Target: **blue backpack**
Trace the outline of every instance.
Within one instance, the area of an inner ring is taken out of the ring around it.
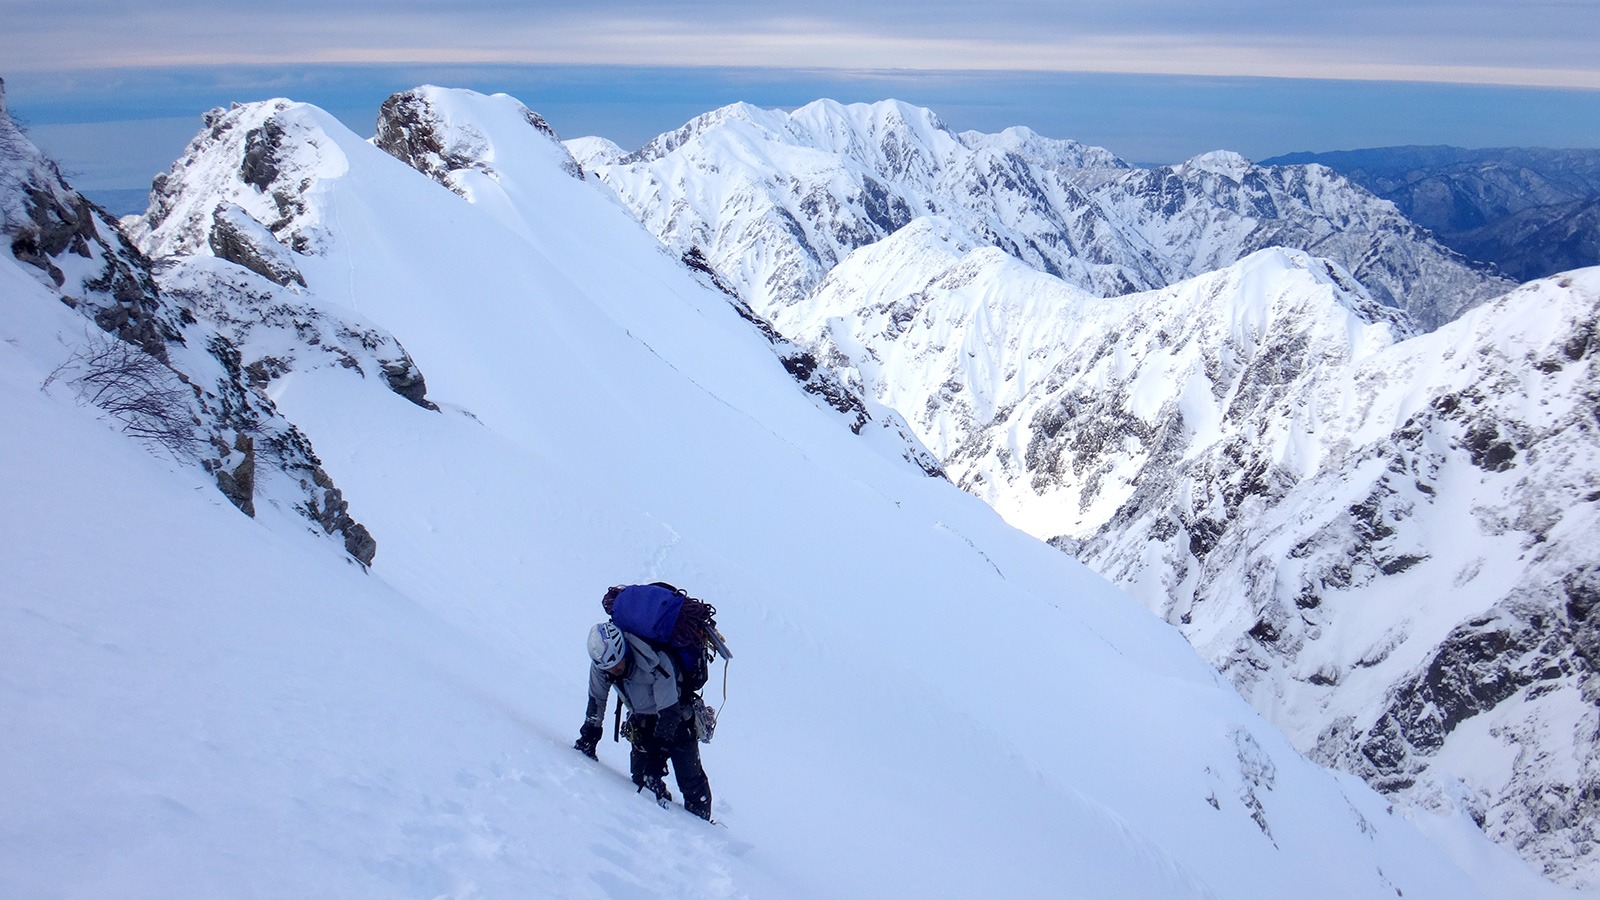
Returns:
[[[699,691],[708,679],[710,662],[715,653],[731,660],[731,654],[715,623],[715,607],[691,597],[685,591],[663,582],[653,584],[621,586],[608,590],[602,602],[603,608],[618,628],[672,652],[681,673],[680,693],[686,698]]]

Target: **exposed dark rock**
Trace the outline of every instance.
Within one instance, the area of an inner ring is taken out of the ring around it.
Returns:
[[[1492,422],[1485,421],[1476,424],[1466,433],[1464,445],[1471,455],[1473,464],[1487,471],[1498,472],[1512,468],[1515,464],[1516,450],[1508,441],[1502,440],[1497,426]]]
[[[1591,658],[1582,650],[1579,635],[1586,628],[1594,628],[1587,618],[1592,606],[1597,578],[1593,569],[1571,575],[1565,587],[1568,599],[1566,616],[1533,602],[1509,602],[1454,629],[1414,674],[1394,685],[1375,724],[1359,740],[1357,746],[1372,768],[1364,774],[1379,785],[1393,787],[1410,781],[1418,768],[1410,762],[1413,755],[1430,756],[1443,745],[1445,737],[1465,720],[1494,708],[1523,689],[1543,681],[1558,681],[1576,673],[1593,671]],[[1588,632],[1588,647],[1593,648],[1593,631]]]
[[[209,245],[216,256],[246,268],[280,285],[298,284],[303,287],[307,283],[294,265],[286,248],[279,244],[271,232],[234,204],[225,203],[218,206],[213,215],[213,223],[209,238]]]
[[[42,271],[54,287],[70,292],[73,308],[88,304],[84,310],[100,327],[165,362],[168,342],[181,344],[183,340],[177,317],[164,314],[144,257],[125,240],[111,219],[61,181],[52,163],[36,175],[41,181],[24,186],[26,220],[8,223],[6,228],[15,258]],[[54,258],[68,253],[98,263],[98,273],[84,278],[78,285],[68,285],[63,271]]]
[[[907,224],[913,217],[911,210],[904,200],[890,192],[883,184],[872,178],[867,177],[863,179],[861,199],[862,208],[868,220],[879,229],[881,234],[890,234]]]
[[[1585,662],[1591,671],[1600,672],[1600,568],[1584,568],[1569,574],[1562,585],[1566,601],[1566,612],[1573,630],[1573,646],[1575,651]]]
[[[243,455],[242,461],[232,468],[219,468],[216,473],[216,477],[219,489],[234,505],[247,515],[253,518],[255,514],[253,499],[255,487],[256,460],[253,440],[247,435],[239,434],[233,448]]]
[[[420,370],[407,354],[402,360],[381,363],[382,374],[389,387],[396,393],[417,405],[433,411],[438,411],[438,406],[426,398],[426,382]]]
[[[431,104],[421,92],[414,90],[393,94],[380,106],[374,145],[438,182],[449,187],[446,177],[450,171],[472,167],[474,159],[451,155],[447,150]]]
[[[1270,622],[1265,619],[1260,619],[1246,632],[1255,640],[1264,644],[1272,644],[1277,642],[1281,636],[1276,627]]]
[[[1216,545],[1225,530],[1225,524],[1211,519],[1201,518],[1189,523],[1189,552],[1197,559],[1204,559]]]
[[[1429,558],[1424,555],[1403,554],[1379,562],[1379,569],[1385,575],[1394,575],[1406,571]]]
[[[680,256],[683,264],[692,270],[705,276],[716,289],[738,301],[738,294],[734,287],[716,271],[698,246],[692,246]],[[755,314],[747,305],[741,301],[734,303],[743,318],[757,325],[769,339],[774,339],[778,336],[770,324]]]
[[[390,95],[380,107],[374,145],[454,192],[461,193],[448,177],[453,171],[476,170],[493,175],[495,170],[483,156],[483,148],[474,146],[467,139],[469,135],[452,133],[445,130],[425,89],[414,89]],[[583,170],[566,152],[553,128],[537,113],[524,107],[521,111],[523,120],[549,140],[564,157],[562,167],[570,175],[581,180],[586,176]]]
[[[285,133],[281,125],[274,119],[268,119],[263,125],[247,133],[244,152],[240,167],[240,179],[246,183],[265,193],[280,176],[280,168],[277,157],[282,147]]]
[[[371,565],[376,553],[376,542],[368,530],[349,516],[347,501],[320,465],[316,465],[310,472],[313,484],[321,490],[321,503],[313,498],[308,505],[308,512],[311,518],[320,525],[327,534],[342,534],[346,551],[365,566]]]

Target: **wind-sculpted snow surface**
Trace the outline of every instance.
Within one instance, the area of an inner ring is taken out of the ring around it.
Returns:
[[[1346,268],[1377,300],[1406,310],[1425,328],[1435,327],[1469,306],[1507,290],[1511,284],[1439,244],[1384,202],[1323,166],[1257,167],[1232,152],[1207,153],[1176,167],[1133,169],[1103,149],[1044,138],[1020,127],[995,135],[949,132],[930,111],[893,101],[850,106],[820,100],[788,114],[738,104],[706,114],[623,158],[598,141],[572,145],[660,240],[681,253],[697,247],[763,315],[779,319],[782,308],[802,303],[824,276],[853,250],[882,239],[919,216],[943,216],[980,241],[1094,294],[1110,296],[1159,288],[1230,264],[1260,249],[1277,246],[1309,250]]]
[[[1302,759],[1168,627],[1069,558],[1006,526],[983,504],[851,436],[773,361],[773,346],[717,292],[686,277],[677,259],[608,229],[620,212],[595,193],[545,194],[543,206],[495,207],[457,195],[303,107],[301,138],[343,160],[304,186],[302,221],[320,223],[319,252],[297,259],[319,339],[340,309],[405,343],[442,413],[421,408],[355,366],[304,364],[269,384],[277,405],[309,434],[386,549],[366,576],[280,521],[218,514],[188,469],[165,469],[57,398],[38,392],[37,342],[70,310],[52,301],[0,320],[0,402],[14,428],[0,444],[0,467],[52,476],[1,481],[0,694],[9,736],[0,746],[0,894],[155,896],[955,896],[1459,898],[1555,894],[1455,817],[1418,817],[1453,850],[1455,861],[1360,782]],[[639,799],[622,775],[626,753],[607,741],[596,765],[569,749],[583,708],[586,659],[581,642],[606,584],[667,579],[713,601],[738,655],[707,764],[723,829]],[[168,193],[198,211],[244,192],[205,180]],[[45,292],[17,266],[0,267],[5,296]],[[291,334],[267,323],[249,326],[245,344]],[[267,299],[303,295],[246,272]],[[555,166],[546,183],[584,185]],[[93,565],[74,552],[83,543],[100,549]]]
[[[941,220],[920,220],[836,266],[805,307],[776,323],[872,395],[904,411],[958,485],[987,500],[1015,524],[1070,550],[1176,625],[1302,748],[1426,805],[1460,801],[1495,836],[1566,882],[1594,883],[1596,757],[1595,669],[1588,643],[1600,479],[1600,375],[1594,354],[1600,271],[1586,270],[1524,287],[1427,336],[1411,337],[1405,318],[1373,300],[1337,265],[1278,249],[1169,289],[1106,301],[1038,273]]]

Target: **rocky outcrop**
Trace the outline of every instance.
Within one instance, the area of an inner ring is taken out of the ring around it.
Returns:
[[[291,253],[278,242],[269,231],[241,208],[231,203],[221,203],[213,213],[213,223],[208,239],[209,248],[217,257],[237,264],[281,286],[287,286],[292,283],[304,287],[306,283],[294,262]]]
[[[151,258],[214,253],[213,244],[231,246],[237,236],[244,235],[254,250],[271,256],[268,278],[287,277],[297,269],[292,254],[318,254],[329,239],[328,231],[303,194],[319,178],[340,174],[349,163],[318,127],[319,110],[282,99],[209,110],[203,117],[204,126],[169,170],[154,177],[147,213],[129,220],[129,238]],[[285,257],[256,235],[250,219],[266,229],[275,244],[293,253]],[[225,233],[215,237],[219,205],[228,207],[221,221]]]
[[[476,160],[471,157],[451,152],[440,129],[435,127],[436,119],[427,96],[415,90],[391,95],[380,108],[374,142],[376,146],[425,175],[449,187],[446,176],[452,171],[472,168]]]
[[[495,178],[495,170],[488,160],[488,137],[471,125],[446,122],[434,101],[431,88],[419,88],[390,95],[380,107],[374,144],[392,156],[457,193],[464,193],[450,176],[453,172],[476,171]],[[528,126],[541,134],[560,151],[560,165],[570,175],[580,180],[585,177],[582,169],[560,144],[557,134],[542,117],[518,103],[520,118]]]
[[[17,259],[68,305],[147,359],[154,360],[183,390],[172,395],[183,407],[180,420],[192,423],[192,437],[151,443],[156,451],[170,453],[211,473],[220,492],[245,514],[254,516],[260,497],[275,497],[305,515],[318,529],[341,538],[347,552],[364,565],[372,561],[377,546],[365,529],[351,518],[305,437],[278,412],[270,398],[250,386],[235,342],[195,316],[195,308],[161,286],[148,258],[130,243],[112,219],[75,192],[4,114],[0,114],[0,231]],[[221,283],[196,280],[188,286],[196,296],[222,290]],[[261,150],[254,171],[264,175],[271,152]],[[228,263],[225,270],[242,278],[256,278]],[[78,361],[97,359],[79,348],[72,353]],[[245,235],[269,252],[259,233]],[[211,233],[210,220],[196,235]]]
[[[254,500],[256,460],[253,441],[248,434],[239,434],[232,449],[242,457],[237,464],[230,468],[231,458],[230,448],[220,448],[223,452],[222,460],[216,465],[216,477],[220,491],[243,512],[253,518],[255,514]]]
[[[0,81],[0,230],[13,257],[33,270],[42,283],[61,294],[63,302],[80,310],[100,327],[165,362],[168,343],[182,343],[182,316],[163,305],[143,256],[126,242],[111,218],[65,184],[55,164],[45,158],[15,126],[4,109],[4,83]]]
[[[1424,779],[1437,778],[1434,762],[1460,729],[1490,720],[1489,736],[1514,754],[1498,790],[1476,790],[1466,798],[1467,810],[1494,839],[1514,847],[1556,880],[1593,885],[1591,871],[1600,836],[1600,677],[1595,654],[1596,606],[1600,599],[1600,568],[1590,565],[1574,569],[1553,585],[1517,593],[1453,629],[1414,671],[1387,690],[1375,722],[1358,724],[1354,717],[1341,718],[1322,732],[1317,749],[1327,762],[1361,774],[1376,786],[1405,795]]]
[[[165,260],[157,274],[164,289],[199,319],[225,337],[238,354],[244,378],[252,390],[263,394],[274,380],[293,372],[333,366],[382,380],[394,393],[427,410],[439,409],[427,396],[427,383],[420,369],[398,339],[349,310],[324,303],[310,293],[294,291],[256,278],[206,257],[188,257]]]

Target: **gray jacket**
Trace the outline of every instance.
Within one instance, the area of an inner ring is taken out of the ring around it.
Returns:
[[[678,702],[679,696],[675,663],[668,654],[658,652],[641,639],[624,631],[624,637],[629,646],[629,665],[625,674],[620,680],[613,680],[597,667],[591,664],[589,684],[590,712],[602,716],[606,707],[610,687],[615,685],[631,713],[641,715],[657,714]]]

